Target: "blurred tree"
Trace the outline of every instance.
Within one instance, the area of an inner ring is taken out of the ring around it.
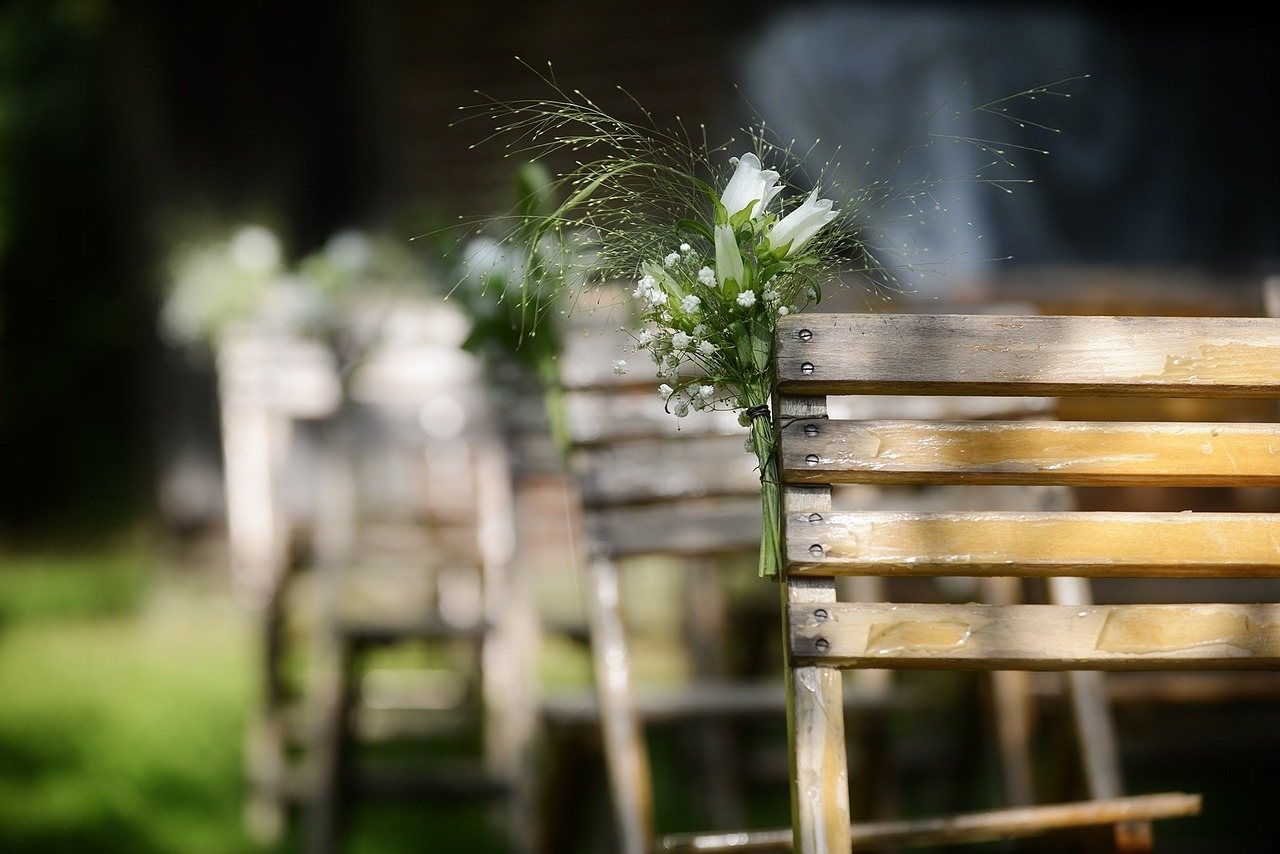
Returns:
[[[118,523],[135,512],[143,478],[140,365],[152,346],[149,297],[124,272],[119,235],[125,213],[111,132],[105,45],[108,6],[84,0],[0,4],[0,524],[11,537],[33,536],[54,526],[85,533]]]

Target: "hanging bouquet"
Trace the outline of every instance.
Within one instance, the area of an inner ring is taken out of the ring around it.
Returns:
[[[545,167],[535,161],[524,164],[516,173],[518,204],[509,221],[515,220],[505,233],[478,233],[463,246],[456,270],[456,284],[450,292],[470,318],[472,327],[463,347],[484,357],[499,375],[512,367],[531,375],[541,391],[552,438],[562,455],[568,454],[569,440],[563,390],[558,363],[563,346],[560,316],[566,295],[581,285],[592,263],[592,238],[582,229],[540,229],[541,224],[555,212],[554,196],[555,184]]]
[[[492,103],[475,109],[496,123],[493,137],[507,139],[507,149],[546,160],[571,157],[574,165],[558,178],[567,200],[514,237],[531,257],[545,237],[585,229],[597,236],[594,272],[601,281],[632,281],[641,325],[634,333],[635,346],[657,363],[662,400],[677,419],[695,410],[726,409],[737,411],[760,472],[763,520],[758,571],[762,577],[777,577],[783,564],[780,529],[781,497],[776,458],[779,425],[770,413],[776,319],[818,303],[827,284],[844,284],[852,275],[872,291],[900,290],[901,277],[921,272],[908,249],[884,239],[892,216],[920,217],[925,209],[945,210],[940,188],[948,181],[933,176],[900,183],[885,179],[850,191],[828,176],[838,172],[833,163],[814,179],[805,177],[803,159],[786,146],[771,143],[763,123],[747,130],[749,141],[740,148],[714,147],[692,142],[681,124],[674,131],[658,127],[644,108],[645,125],[619,120],[576,90],[567,94],[549,77],[542,77],[556,95],[551,99]],[[986,182],[1006,191],[1019,179],[998,175],[999,167],[1010,166],[1005,144],[962,136],[925,133],[916,148],[936,141],[973,146],[993,159],[980,173],[959,180]],[[1060,93],[1040,86],[973,109],[1022,125],[1008,110],[1013,100]],[[626,361],[615,361],[614,371],[626,372]]]

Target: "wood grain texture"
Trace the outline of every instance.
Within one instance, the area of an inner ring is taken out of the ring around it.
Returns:
[[[787,685],[788,742],[791,773],[791,811],[794,849],[804,854],[842,854],[850,850],[850,796],[844,727],[842,675],[832,666],[796,666],[789,656],[790,645],[784,641]],[[783,618],[790,635],[790,615],[795,608],[831,607],[837,603],[834,578],[804,578],[792,576],[782,580],[780,590]],[[783,513],[830,513],[831,489],[824,486],[787,485],[783,487]],[[813,418],[825,415],[824,398],[782,397],[777,403],[779,416]]]
[[[781,445],[782,476],[787,482],[812,483],[1048,484],[1086,486],[1154,485],[1165,486],[1280,486],[1280,425],[1199,423],[907,421],[794,422],[784,429]]]
[[[938,315],[806,314],[781,318],[777,328],[777,366],[780,391],[793,394],[920,394],[1071,395],[1096,394],[1207,397],[1280,397],[1280,318],[1182,318]]]
[[[1131,577],[1270,577],[1280,575],[1280,515],[1261,513],[1185,513],[1063,512],[1027,513],[1012,511],[933,513],[872,511],[822,514],[791,513],[785,517],[788,570],[791,574],[952,575],[1017,575],[1029,577],[1061,575]]]
[[[1049,605],[933,605],[873,603],[842,603],[822,606],[792,605],[790,616],[791,636],[790,650],[793,660],[849,667],[1063,670],[1280,669],[1280,604],[1123,605],[1082,607]]]

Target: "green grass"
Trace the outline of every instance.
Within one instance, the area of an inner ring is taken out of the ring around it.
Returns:
[[[0,850],[11,852],[238,852],[254,850],[240,829],[241,734],[250,696],[249,635],[244,619],[226,601],[207,608],[183,592],[160,589],[145,597],[147,571],[136,558],[124,557],[7,561],[0,570],[0,706]]]

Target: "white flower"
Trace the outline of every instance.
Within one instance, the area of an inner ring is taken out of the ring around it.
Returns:
[[[717,349],[715,345],[708,341],[702,341],[697,345],[697,349],[700,354],[704,356],[710,356],[714,354]]]
[[[628,368],[626,360],[622,359],[617,359],[612,362],[612,368],[615,375],[624,375],[628,372]]]
[[[664,257],[664,266],[668,268],[679,262],[681,255],[677,252],[673,252]]]
[[[670,325],[673,320],[671,313],[665,310],[660,313],[659,318],[663,324]],[[665,302],[665,296],[664,299]]]
[[[687,243],[682,243],[679,248],[679,251],[686,254],[692,251],[691,245]]]
[[[767,288],[763,291],[762,295],[766,303],[771,304],[777,303],[780,299],[779,293],[774,288]]]
[[[653,342],[654,337],[651,331],[646,329],[640,332],[637,337],[637,346],[640,348],[646,348]]]
[[[743,282],[744,269],[743,262],[733,229],[727,225],[719,225],[715,227],[716,268],[716,276],[722,283],[731,279],[739,283]]]
[[[697,391],[698,396],[704,399],[710,399],[714,394],[715,389],[713,385],[700,385]]]
[[[696,337],[701,338],[706,336],[708,329],[705,324],[699,323],[693,327],[692,334]]]
[[[790,313],[790,309],[787,306],[783,305],[778,308],[778,312],[779,316],[786,316]]]
[[[675,390],[669,385],[663,382],[658,389],[658,393],[663,400],[669,400]]]
[[[679,400],[674,404],[673,413],[677,418],[685,418],[689,413],[689,403],[683,400]]]
[[[747,309],[756,303],[756,296],[753,290],[747,290],[742,292],[737,296],[736,301],[739,305]]]
[[[640,278],[637,284],[639,288],[646,290],[651,290],[656,288],[657,283],[653,276],[646,274]]]
[[[251,273],[264,274],[275,271],[280,265],[282,252],[279,240],[271,230],[259,225],[250,225],[241,228],[235,232],[230,241],[229,247],[231,258],[237,266]]]
[[[817,200],[816,188],[802,204],[786,215],[771,228],[768,237],[770,246],[776,248],[789,244],[787,257],[797,254],[798,250],[839,214],[832,209],[833,201],[828,199]]]
[[[683,311],[691,314],[697,312],[701,304],[701,298],[692,294],[684,297],[681,304]]]
[[[715,272],[710,267],[704,266],[698,271],[697,276],[698,281],[702,284],[709,287],[714,287],[717,283]]]
[[[762,215],[768,204],[781,189],[777,184],[779,173],[771,170],[762,170],[760,161],[754,153],[749,152],[744,154],[737,160],[735,172],[726,186],[721,198],[722,203],[730,217],[745,209],[750,209],[752,217]]]
[[[334,235],[325,244],[324,253],[333,265],[344,272],[354,273],[364,269],[371,261],[373,252],[370,240],[359,231],[347,230]]]
[[[671,341],[672,347],[676,350],[684,350],[688,348],[692,339],[688,334],[682,331],[678,331],[672,335]]]

